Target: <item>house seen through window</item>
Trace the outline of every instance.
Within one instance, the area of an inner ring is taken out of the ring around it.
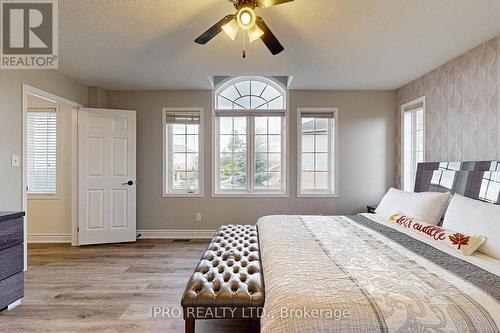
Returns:
[[[203,177],[202,168],[202,138],[201,134],[202,130],[202,110],[196,109],[168,108],[163,109],[164,118],[165,166],[165,174],[164,195],[176,195],[185,196],[202,194],[202,181]]]
[[[319,108],[315,109],[299,109],[299,134],[298,138],[299,146],[299,195],[304,196],[332,196],[336,195],[336,181],[335,176],[337,159],[336,156],[336,135],[337,109],[327,108]]]

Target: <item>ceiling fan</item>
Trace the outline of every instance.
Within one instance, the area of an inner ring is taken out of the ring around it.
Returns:
[[[240,28],[248,32],[248,36],[250,43],[259,39],[261,39],[274,56],[282,52],[284,48],[276,37],[271,31],[262,18],[255,14],[255,8],[266,8],[285,3],[290,2],[295,0],[229,0],[237,10],[236,14],[227,15],[195,40],[196,43],[203,45],[207,43],[222,31],[223,31],[234,41]]]

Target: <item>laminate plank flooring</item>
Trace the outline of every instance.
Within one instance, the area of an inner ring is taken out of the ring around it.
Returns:
[[[0,312],[0,332],[184,332],[184,319],[180,318],[151,318],[151,307],[177,308],[175,315],[180,314],[180,301],[186,284],[201,256],[208,245],[208,241],[175,242],[168,240],[141,240],[135,243],[78,247],[62,244],[29,244],[28,261],[29,269],[25,276],[25,297],[21,305],[10,311]],[[246,321],[230,321],[209,320],[196,322],[196,332],[202,333],[207,332],[251,332],[251,323]]]

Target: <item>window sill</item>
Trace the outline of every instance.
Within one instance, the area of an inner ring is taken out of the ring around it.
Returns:
[[[299,198],[339,198],[339,196],[338,194],[328,193],[300,193],[296,196]]]
[[[52,195],[34,194],[28,194],[27,200],[58,200],[60,199],[58,195]]]
[[[217,198],[288,198],[291,196],[287,193],[282,192],[276,193],[241,193],[243,192],[236,193],[220,192],[218,193],[214,193],[213,192],[212,197]]]
[[[163,196],[165,198],[203,198],[205,195],[201,193],[195,193],[191,194],[185,193],[187,194],[177,193],[164,193]]]

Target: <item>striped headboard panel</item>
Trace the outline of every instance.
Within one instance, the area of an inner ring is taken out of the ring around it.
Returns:
[[[420,163],[417,168],[417,173],[415,183],[415,192],[449,192],[461,194],[467,197],[495,204],[500,204],[500,161],[471,161],[469,162],[434,162]]]

